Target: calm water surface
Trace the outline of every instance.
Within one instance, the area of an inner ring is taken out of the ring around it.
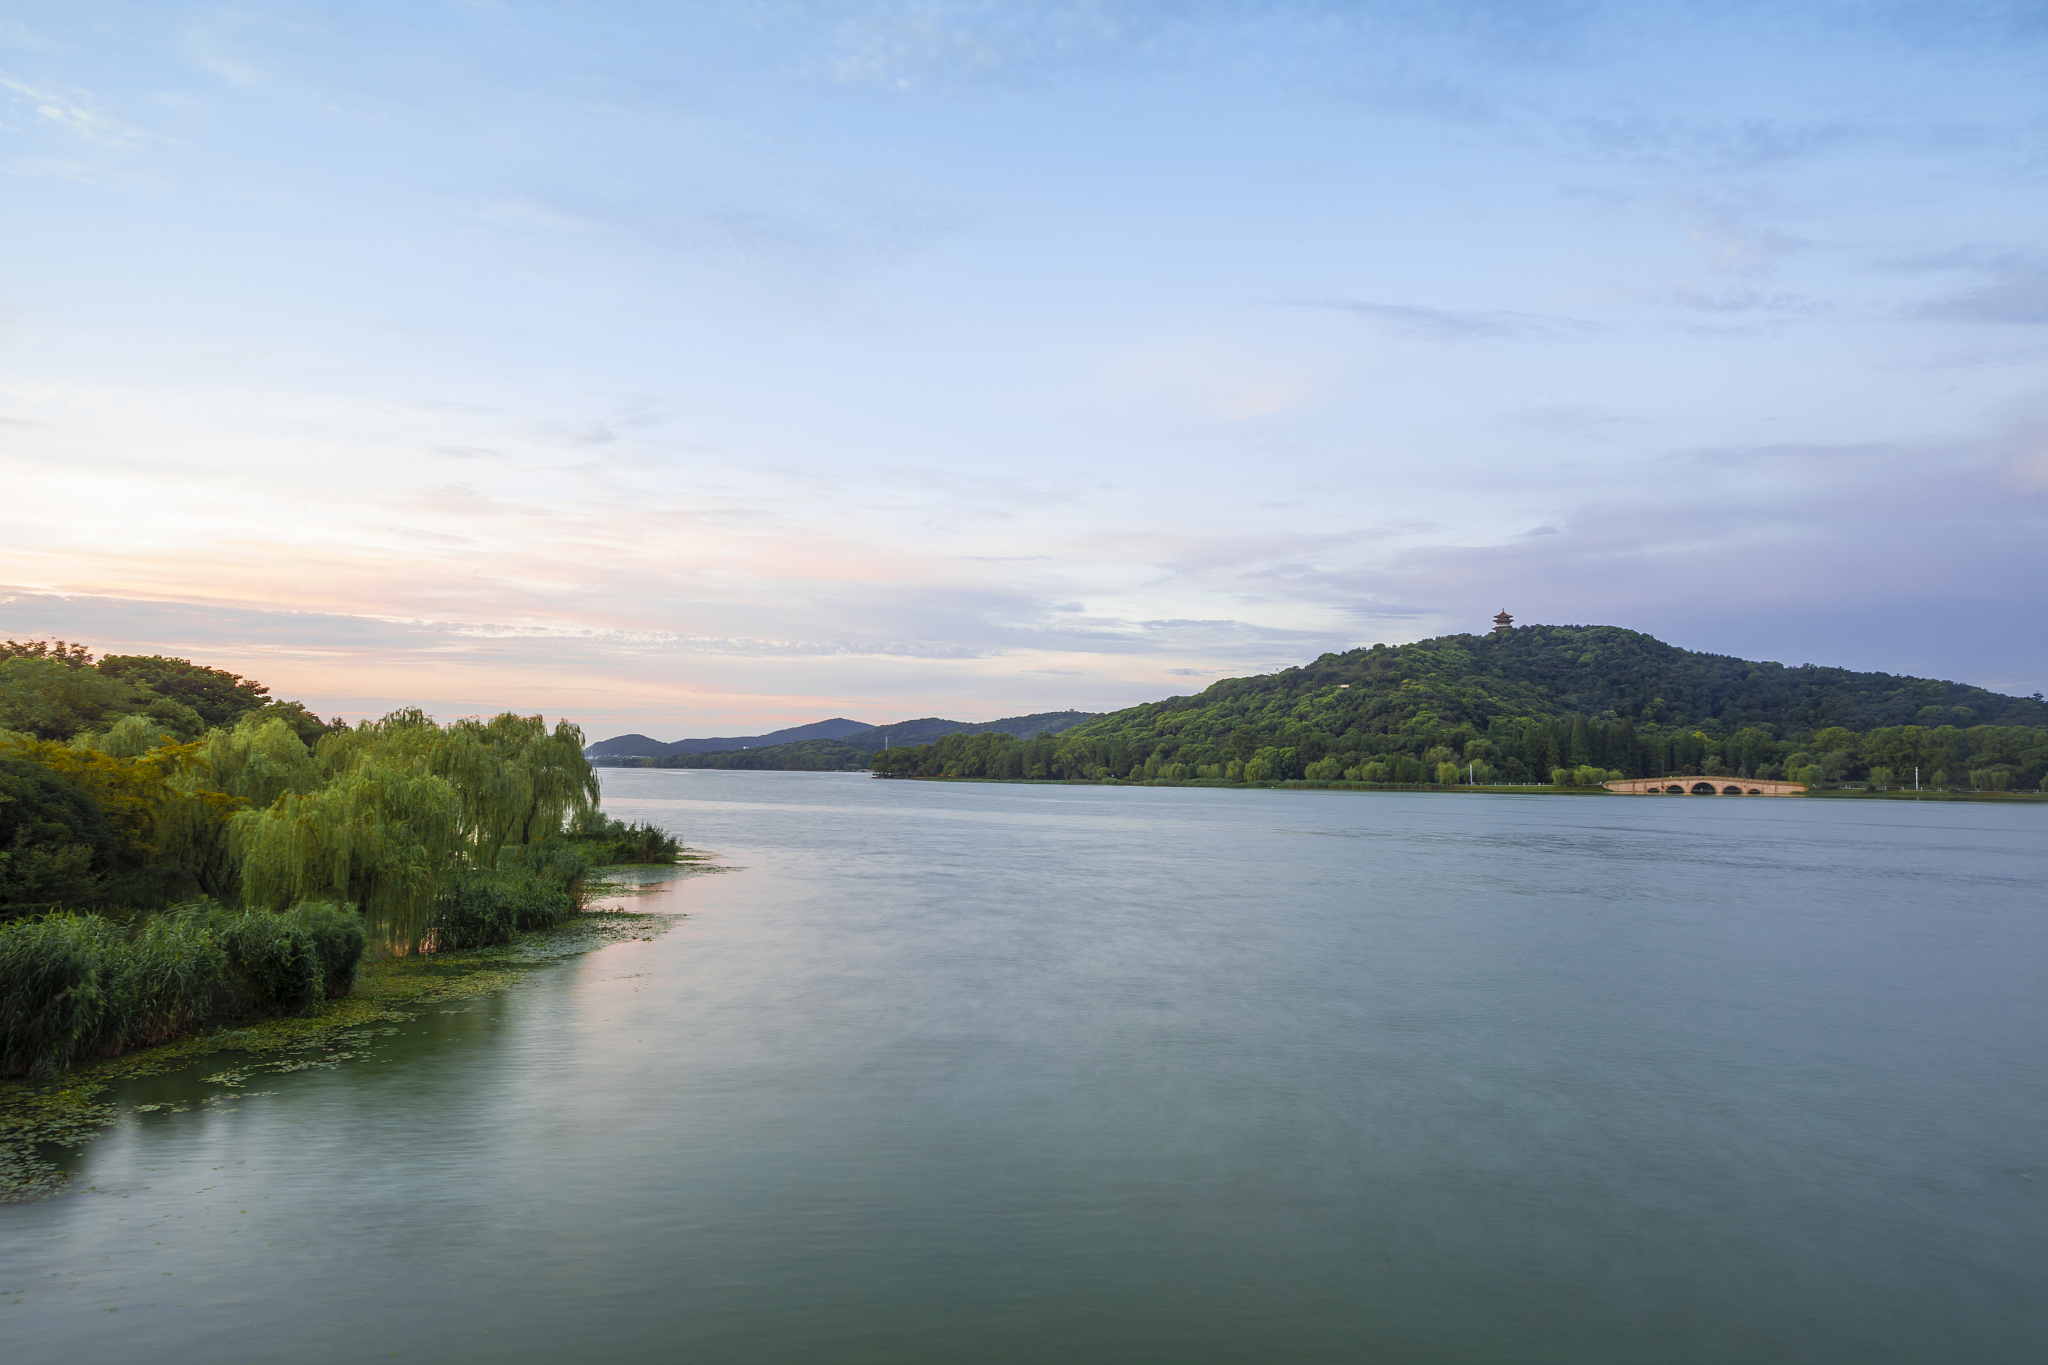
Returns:
[[[528,987],[409,1024],[340,1070],[265,1078],[233,1109],[142,1116],[76,1159],[86,1193],[0,1211],[0,1352],[8,1361],[1207,1362],[2028,1362],[2048,1355],[2048,809],[1781,800],[1480,797],[888,783],[847,775],[608,771],[607,807],[664,824],[745,871],[691,879],[643,906],[689,916],[667,935],[536,970]],[[217,1063],[125,1091],[131,1104],[202,1094]]]

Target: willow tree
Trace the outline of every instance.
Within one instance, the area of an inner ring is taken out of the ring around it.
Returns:
[[[542,717],[501,714],[487,722],[469,717],[442,727],[414,708],[321,740],[318,751],[321,765],[332,773],[341,773],[370,753],[403,762],[448,781],[461,800],[460,835],[465,857],[474,866],[493,867],[505,846],[529,843],[561,832],[568,820],[595,808],[599,799],[598,779],[584,755],[581,729],[564,721],[550,732]]]
[[[336,897],[357,905],[394,945],[419,940],[449,873],[458,866],[495,867],[502,849],[560,833],[568,819],[596,807],[596,776],[583,756],[581,730],[564,722],[550,732],[541,717],[500,716],[488,722],[469,719],[443,727],[415,708],[321,738],[309,765],[319,785],[298,790],[299,771],[282,761],[265,768],[250,758],[246,771],[288,783],[266,807],[235,816],[233,834],[244,899],[251,904],[282,907],[303,899]]]
[[[493,866],[506,844],[527,844],[562,832],[567,822],[596,808],[599,800],[599,781],[583,753],[584,739],[579,727],[561,721],[550,733],[542,716],[521,717],[507,712],[488,721],[462,720],[451,727],[451,734],[485,756],[483,780],[470,784],[450,775],[464,795],[465,834],[478,865]]]
[[[237,811],[266,809],[285,796],[308,794],[321,782],[310,751],[288,723],[279,719],[264,719],[245,717],[231,729],[215,729],[189,750],[190,758],[170,780],[170,785],[186,799],[166,806],[159,825],[159,856],[189,874],[201,890],[226,902],[238,899],[239,859],[230,821]],[[113,728],[114,736],[138,718],[130,718]]]
[[[394,762],[373,753],[358,757],[342,774],[308,793],[284,793],[267,808],[241,811],[232,818],[231,836],[244,904],[280,910],[305,900],[330,899],[353,904],[393,947],[416,944],[430,919],[444,876],[460,855],[460,798],[445,780],[403,761]]]

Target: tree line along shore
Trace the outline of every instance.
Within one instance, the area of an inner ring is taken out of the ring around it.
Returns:
[[[578,727],[512,714],[440,724],[416,709],[351,726],[270,697],[261,683],[179,658],[127,656],[100,659],[67,641],[8,641],[0,647],[0,1077],[54,1076],[77,1062],[163,1041],[219,1021],[303,1012],[352,990],[365,951],[409,955],[483,946],[561,922],[581,908],[594,868],[623,862],[675,862],[680,848],[667,832],[605,817]]]
[[[1323,655],[1310,665],[1216,683],[1203,692],[1100,716],[1055,735],[962,734],[874,755],[869,766],[877,776],[1107,782],[1276,783],[1397,787],[1495,785],[1588,789],[1608,780],[1684,774],[1798,782],[1818,790],[1896,790],[1986,793],[2048,792],[2048,703],[1956,683],[1805,665],[1792,667],[1687,651],[1622,627],[1529,626]]]

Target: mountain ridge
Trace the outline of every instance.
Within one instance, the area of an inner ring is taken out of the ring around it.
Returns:
[[[1096,717],[1099,713],[1060,711],[1002,718],[985,722],[961,722],[933,717],[912,719],[882,726],[863,726],[860,730],[835,737],[817,737],[727,751],[677,750],[659,754],[597,753],[598,744],[586,751],[598,765],[689,768],[738,768],[764,770],[828,771],[866,769],[873,753],[898,745],[915,745],[930,742],[951,734],[1001,733],[1026,738],[1042,733],[1059,734]]]
[[[662,742],[637,733],[618,736],[586,746],[584,755],[591,758],[655,757],[681,753],[728,751],[815,739],[838,739],[874,728],[869,724],[841,717],[821,721],[770,732],[758,736],[701,738]]]

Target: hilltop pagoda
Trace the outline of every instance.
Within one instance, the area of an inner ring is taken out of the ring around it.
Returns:
[[[1504,634],[1512,630],[1513,617],[1504,610],[1495,616],[1493,629],[1495,634]]]

